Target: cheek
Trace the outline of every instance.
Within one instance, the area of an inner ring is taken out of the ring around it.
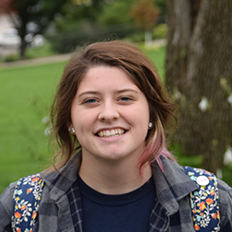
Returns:
[[[144,100],[141,104],[137,107],[136,112],[138,112],[137,115],[139,119],[140,117],[140,119],[145,121],[148,120],[149,120],[150,116],[149,118],[150,113],[149,108],[147,101]]]
[[[149,118],[149,111],[148,106],[147,108],[146,105],[142,107],[136,107],[130,110],[127,110],[126,113],[128,118],[132,124],[136,125],[140,128],[148,128]]]
[[[87,137],[89,131],[90,131],[89,127],[89,123],[87,123],[84,117],[82,121],[82,118],[80,117],[79,119],[81,120],[75,120],[73,121],[73,125],[76,131],[76,135],[77,139],[81,145],[82,147],[82,145],[88,137],[88,135]]]
[[[94,121],[94,117],[93,113],[85,113],[77,110],[78,114],[72,114],[72,121],[73,125],[78,133],[82,134],[91,129],[95,120]]]

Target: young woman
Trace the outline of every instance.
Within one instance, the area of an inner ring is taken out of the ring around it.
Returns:
[[[232,193],[231,188],[221,181],[215,182],[215,186],[209,186],[211,196],[215,196],[215,199],[207,198],[205,204],[195,202],[205,214],[201,213],[202,220],[194,221],[191,204],[191,193],[198,190],[200,184],[205,186],[214,178],[209,177],[201,170],[196,172],[202,173],[195,183],[186,173],[184,168],[178,165],[171,154],[167,151],[165,141],[165,130],[175,125],[175,105],[168,95],[154,66],[144,54],[134,46],[118,41],[94,43],[77,52],[66,67],[59,85],[51,110],[51,119],[55,135],[60,148],[56,156],[57,162],[54,169],[40,174],[44,186],[37,184],[38,176],[31,176],[19,182],[25,185],[29,183],[36,187],[27,189],[28,195],[32,190],[35,197],[42,191],[42,195],[39,208],[36,201],[36,210],[33,214],[29,209],[29,199],[20,199],[22,190],[18,189],[14,191],[16,183],[11,184],[2,195],[0,199],[0,231],[20,231],[20,222],[29,220],[26,215],[33,218],[33,231],[48,232],[64,231],[95,232],[150,232],[154,231],[185,232],[200,231],[200,226],[207,231],[219,231],[219,227],[216,223],[213,229],[209,229],[211,219],[219,221],[220,212],[220,231],[232,231]],[[219,201],[220,211],[212,213],[218,206],[217,188],[219,193]],[[13,194],[15,203],[12,214]]]

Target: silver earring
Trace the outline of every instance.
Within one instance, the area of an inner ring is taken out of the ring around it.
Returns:
[[[75,129],[73,127],[68,129],[71,133],[75,133]]]
[[[152,128],[153,125],[152,122],[149,122],[148,126],[150,130],[151,127]]]

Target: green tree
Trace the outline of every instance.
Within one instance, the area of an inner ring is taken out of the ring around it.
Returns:
[[[52,49],[60,53],[66,53],[72,51],[76,48],[76,46],[85,44],[91,42],[98,41],[104,39],[105,32],[104,28],[99,25],[98,20],[99,15],[101,15],[105,7],[108,3],[104,0],[93,0],[95,1],[87,0],[74,0],[76,5],[70,4],[66,5],[65,8],[66,14],[61,15],[55,20],[54,25],[54,33],[48,34],[47,35],[48,40],[50,40],[52,47]],[[83,5],[83,1],[85,2]]]
[[[151,31],[154,27],[156,24],[160,12],[159,8],[156,7],[153,0],[138,0],[133,6],[131,9],[130,14],[137,24],[139,26],[145,30],[145,43],[149,43],[150,42],[152,38]]]
[[[32,36],[43,33],[48,26],[53,21],[57,14],[61,14],[64,13],[64,6],[72,0],[58,0],[54,1],[40,0],[8,0],[8,2],[4,1],[6,2],[5,9],[5,13],[8,13],[11,17],[11,19],[15,27],[16,28],[21,39],[20,52],[20,57],[23,58],[25,57],[25,51],[27,47],[26,35],[28,34],[28,24],[31,22],[35,23],[36,27],[32,32]]]
[[[81,45],[87,43],[111,39],[119,39],[124,38],[129,35],[132,35],[136,33],[141,33],[141,29],[138,29],[134,24],[132,19],[129,14],[130,10],[133,5],[137,0],[130,0],[126,1],[122,0],[112,1],[99,0],[97,1],[91,1],[95,4],[84,5],[80,5],[77,7],[72,7],[68,10],[69,14],[59,18],[56,22],[56,34],[49,37],[52,42],[52,46],[54,50],[61,52],[68,52],[73,50],[77,45]]]
[[[101,14],[104,7],[106,3],[105,0],[72,0],[72,3],[74,4],[68,4],[65,9],[66,9],[67,14],[64,14],[63,20],[66,22],[73,24],[82,20],[86,20],[91,22],[95,22],[100,14]]]
[[[155,0],[155,4],[160,10],[160,16],[163,17],[161,16],[166,16],[167,13],[166,0]]]
[[[109,4],[106,4],[101,15],[99,15],[98,20],[101,25],[106,26],[116,25],[123,24],[127,24],[132,22],[132,19],[128,13],[133,5],[135,1],[136,0],[126,0],[128,1],[122,0],[113,1],[113,2]]]

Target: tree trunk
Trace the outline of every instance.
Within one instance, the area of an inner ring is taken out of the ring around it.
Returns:
[[[9,15],[11,20],[14,26],[17,29],[18,33],[19,37],[20,35],[21,42],[19,46],[19,54],[21,59],[24,59],[27,47],[27,43],[25,39],[25,38],[27,34],[27,25],[29,22],[29,20],[27,12],[27,8],[25,8],[23,12],[19,12],[19,14],[14,14],[16,13],[10,14]]]
[[[26,43],[25,38],[21,38],[20,51],[20,57],[21,59],[25,59],[25,55],[27,46],[27,41]]]
[[[166,59],[166,76],[167,86],[179,106],[181,115],[179,129],[175,137],[173,138],[175,142],[179,143],[184,153],[192,155],[204,155],[204,160],[203,167],[214,173],[223,166],[223,155],[228,147],[232,147],[232,104],[228,99],[232,92],[232,53],[232,0],[215,1],[203,0],[167,0],[168,20],[168,41]]]

